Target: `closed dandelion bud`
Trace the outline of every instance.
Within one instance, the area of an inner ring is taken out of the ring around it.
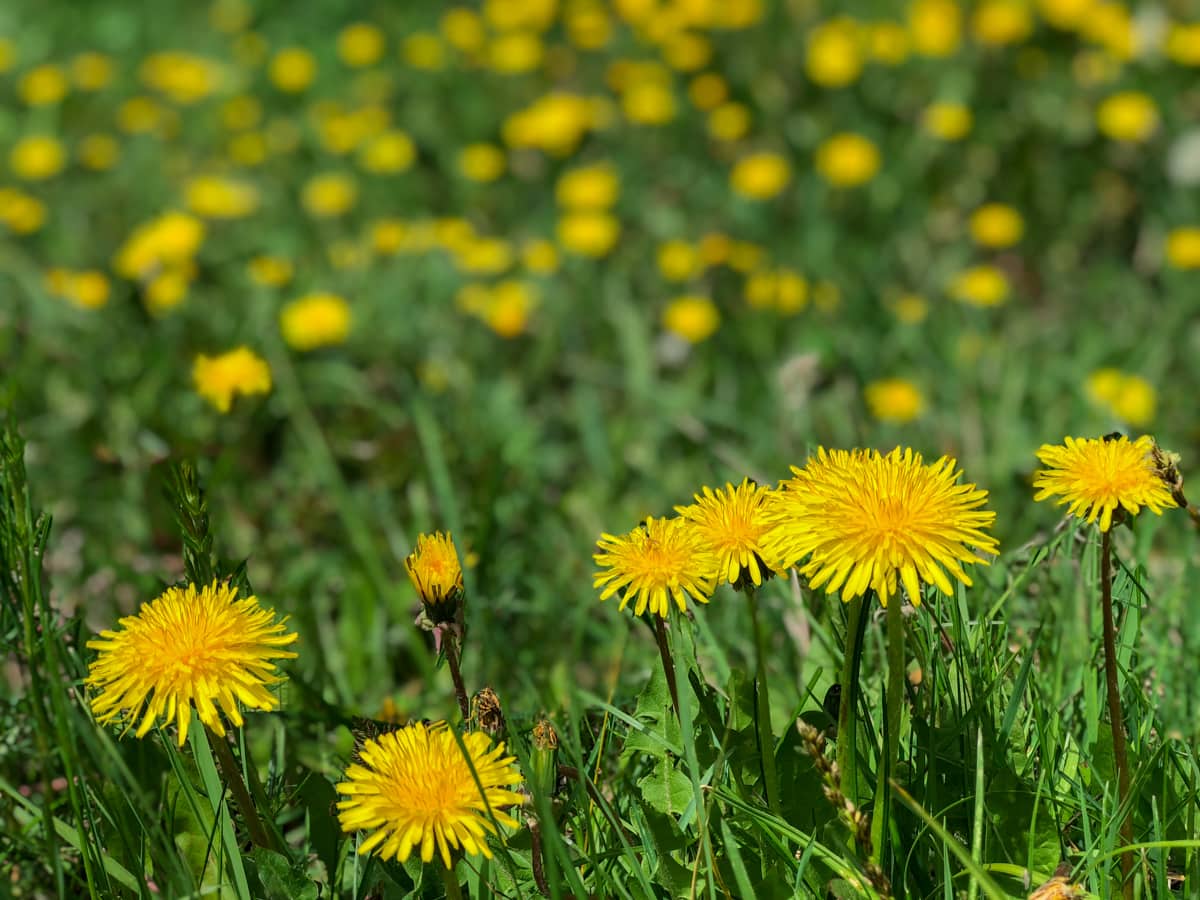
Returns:
[[[506,725],[499,698],[492,688],[485,687],[473,696],[471,706],[471,718],[476,729],[485,733],[494,739],[503,739],[503,735]]]
[[[436,532],[432,535],[419,535],[415,550],[405,559],[405,566],[411,580],[423,604],[428,618],[437,624],[455,621],[463,591],[463,579],[461,565],[450,533]]]
[[[557,764],[556,760],[558,743],[557,733],[548,719],[543,718],[538,720],[533,729],[532,736],[532,745],[530,783],[532,789],[548,797],[553,794],[557,781]]]

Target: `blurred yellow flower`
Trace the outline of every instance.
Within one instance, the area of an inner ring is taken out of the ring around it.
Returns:
[[[514,255],[511,245],[505,239],[493,237],[479,237],[463,241],[453,248],[455,263],[460,270],[475,275],[493,275],[502,273],[512,266]]]
[[[911,43],[908,31],[901,25],[895,22],[881,21],[868,26],[866,37],[870,58],[886,66],[898,66],[908,58]]]
[[[353,208],[357,201],[358,195],[357,185],[353,178],[342,173],[328,172],[310,177],[302,187],[301,202],[310,215],[319,218],[332,218],[341,216]]]
[[[793,315],[800,312],[807,306],[809,298],[809,286],[807,280],[799,273],[787,268],[781,268],[776,270],[755,272],[747,278],[744,289],[746,301],[752,307],[760,309],[772,308],[781,315]]]
[[[870,181],[877,173],[881,164],[880,153],[875,144],[863,136],[852,133],[839,133],[825,140],[816,150],[816,167],[819,174],[835,187],[854,187]]]
[[[568,38],[573,45],[583,50],[599,50],[608,44],[613,34],[613,25],[605,8],[599,4],[578,3],[570,5],[565,13],[565,22]]]
[[[688,342],[694,344],[704,341],[715,333],[720,323],[720,314],[715,304],[707,297],[696,295],[685,295],[673,299],[664,310],[661,323],[667,330]]]
[[[13,233],[25,235],[37,232],[45,222],[47,210],[44,204],[37,198],[17,189],[0,187],[0,221]]]
[[[44,64],[32,68],[22,75],[17,85],[17,95],[28,106],[41,106],[58,104],[68,94],[69,83],[66,75],[60,67],[52,64]]]
[[[1086,380],[1086,391],[1092,402],[1105,408],[1115,417],[1130,426],[1137,427],[1147,426],[1154,420],[1157,398],[1153,385],[1143,377],[1113,368],[1102,368],[1091,373]]]
[[[190,179],[185,186],[185,201],[190,210],[203,218],[212,219],[232,219],[243,218],[255,212],[259,204],[259,190],[252,184],[242,180],[215,175],[205,175]]]
[[[179,306],[186,298],[191,279],[188,271],[180,268],[172,268],[159,271],[149,277],[144,289],[143,298],[144,305],[151,314],[157,316],[167,312]]]
[[[531,29],[537,31],[545,31],[555,22],[559,4],[558,0],[521,0],[517,2],[510,0],[484,0],[482,5],[484,18],[494,29],[501,30]]]
[[[205,225],[200,219],[182,212],[172,211],[139,225],[117,251],[114,260],[114,270],[125,278],[138,279],[151,277],[159,268],[172,268],[190,262],[198,251],[205,237]]]
[[[397,174],[410,168],[416,157],[416,148],[410,137],[402,131],[395,130],[382,133],[370,139],[360,148],[359,161],[363,169],[374,174]]]
[[[911,293],[905,293],[895,298],[889,305],[896,318],[903,323],[915,325],[925,320],[929,311],[928,301],[922,296]]]
[[[491,182],[499,178],[504,172],[507,166],[507,159],[504,151],[494,145],[485,143],[476,143],[463,148],[458,157],[458,169],[468,179],[479,182]]]
[[[521,250],[521,262],[525,269],[534,274],[551,274],[557,270],[559,266],[558,252],[553,243],[544,239],[534,239],[525,243]]]
[[[913,49],[921,55],[932,57],[949,57],[958,50],[961,39],[961,11],[955,0],[913,0],[908,7],[908,20]]]
[[[482,19],[474,10],[466,7],[452,7],[443,14],[439,22],[439,30],[449,44],[460,52],[469,55],[477,53],[483,47],[486,40],[486,33]]]
[[[696,108],[703,111],[709,111],[716,108],[728,98],[729,92],[728,85],[722,76],[713,72],[706,72],[696,76],[688,83],[688,98]]]
[[[712,45],[706,38],[693,32],[677,32],[665,41],[662,46],[663,57],[670,67],[680,72],[694,72],[706,66],[712,58]]]
[[[729,260],[732,248],[732,241],[727,235],[717,232],[710,232],[702,237],[699,243],[698,250],[701,262],[706,266],[716,266],[724,264]]]
[[[301,47],[286,47],[276,52],[271,59],[268,71],[269,78],[276,88],[287,93],[299,93],[304,91],[314,82],[317,72],[317,61],[309,51]]]
[[[944,141],[957,141],[962,139],[970,132],[973,122],[971,110],[963,104],[947,102],[936,102],[927,107],[922,113],[922,123],[927,132]]]
[[[622,112],[628,120],[637,124],[650,125],[660,125],[670,121],[675,117],[676,111],[675,97],[670,87],[657,82],[650,81],[636,83],[623,92],[621,99]]]
[[[284,306],[280,314],[280,330],[287,344],[295,350],[308,351],[322,347],[338,345],[345,342],[350,329],[351,317],[349,305],[343,297],[330,293],[312,293],[297,299]]]
[[[1167,236],[1165,246],[1165,254],[1168,264],[1173,268],[1184,270],[1200,269],[1200,226],[1184,226],[1173,229]]]
[[[82,309],[92,310],[101,308],[108,304],[110,293],[110,284],[104,273],[97,270],[87,270],[75,272],[60,269],[47,272],[47,287],[51,292],[63,297],[72,304]]]
[[[992,265],[979,265],[969,268],[958,274],[951,282],[950,293],[953,298],[966,304],[978,307],[992,307],[1000,305],[1007,301],[1010,289],[1007,279],[1001,270]]]
[[[374,252],[383,255],[393,255],[400,251],[404,245],[409,233],[408,224],[403,220],[398,218],[390,217],[376,220],[370,223],[368,230],[370,245]]]
[[[899,378],[890,378],[871,382],[864,387],[864,397],[871,415],[878,420],[889,423],[902,424],[915,420],[921,415],[925,407],[925,399],[917,385],[907,379]]]
[[[1181,23],[1173,22],[1168,26],[1165,38],[1164,50],[1169,59],[1179,64],[1191,67],[1200,67],[1200,22],[1194,23]]]
[[[104,54],[96,52],[85,52],[77,55],[71,61],[71,76],[76,87],[80,90],[86,92],[100,91],[110,83],[113,75],[113,63],[112,58]]]
[[[401,45],[401,56],[405,63],[414,69],[432,71],[441,69],[445,62],[445,49],[444,45],[437,35],[427,32],[416,32],[406,37]]]
[[[338,34],[336,47],[339,58],[348,66],[355,68],[361,68],[374,65],[382,59],[385,49],[385,37],[383,31],[376,25],[366,22],[355,22],[344,27]]]
[[[595,126],[595,106],[587,97],[563,92],[556,92],[541,97],[530,106],[512,113],[505,121],[502,130],[505,143],[514,148],[537,148],[556,156],[564,156],[573,152],[586,132]]]
[[[1045,21],[1054,27],[1066,30],[1072,30],[1078,27],[1090,13],[1095,4],[1095,0],[1037,0],[1037,5]]]
[[[166,96],[172,101],[181,105],[191,105],[211,95],[221,85],[222,73],[218,64],[211,60],[195,55],[177,51],[162,51],[149,55],[139,67],[139,77],[146,86]]]
[[[32,135],[19,139],[13,146],[9,154],[9,167],[18,178],[29,181],[41,181],[52,177],[61,172],[66,163],[67,155],[63,146],[56,138],[46,135]]]
[[[253,15],[253,10],[246,0],[214,0],[209,9],[209,23],[215,30],[228,34],[233,34],[243,30],[249,26]]]
[[[761,247],[751,242],[745,241],[735,241],[729,246],[728,265],[737,272],[748,273],[758,269],[766,255],[765,250]]]
[[[725,141],[735,141],[741,139],[749,130],[751,118],[749,109],[741,103],[735,102],[727,102],[721,104],[712,110],[707,117],[707,130],[714,139]]]
[[[557,203],[564,208],[575,210],[606,210],[616,203],[621,188],[617,170],[611,163],[601,162],[595,164],[577,167],[562,174],[556,183],[555,194]]]
[[[230,160],[240,166],[251,167],[260,165],[271,155],[267,137],[264,133],[257,131],[248,131],[231,137],[226,147]]]
[[[786,159],[781,154],[770,152],[760,152],[745,156],[738,160],[730,173],[730,185],[735,192],[750,199],[763,200],[777,196],[787,186],[791,179],[791,169]]]
[[[250,277],[255,283],[265,287],[280,287],[289,283],[293,275],[293,267],[291,262],[283,257],[268,255],[259,255],[250,259],[247,265],[247,269]]]
[[[1029,36],[1033,27],[1032,18],[1026,0],[984,0],[975,9],[971,22],[972,34],[976,41],[982,45],[996,47],[1005,46],[1021,42]]]
[[[506,339],[512,339],[523,333],[527,328],[531,313],[536,303],[536,293],[532,286],[522,281],[510,279],[496,283],[489,293],[483,313],[483,319],[496,335]]]
[[[193,383],[197,392],[221,413],[229,413],[235,395],[247,396],[268,393],[271,388],[271,375],[267,362],[247,347],[242,346],[212,358],[202,353],[196,357],[193,368]]]
[[[1137,43],[1136,28],[1131,11],[1119,2],[1099,2],[1091,8],[1088,15],[1081,23],[1080,32],[1087,40],[1104,48],[1115,60],[1128,60],[1134,57]]]
[[[863,69],[862,39],[857,25],[852,19],[841,17],[823,22],[812,29],[808,35],[805,62],[805,72],[814,83],[827,87],[841,87],[857,81]]]
[[[223,127],[232,131],[241,131],[254,128],[261,123],[263,114],[262,102],[256,97],[249,94],[240,94],[226,100],[221,106],[220,111],[221,122]]]
[[[544,57],[544,50],[541,39],[537,34],[525,31],[510,31],[496,36],[490,43],[487,56],[489,67],[494,71],[506,74],[519,74],[535,70],[541,65]]]
[[[119,128],[127,133],[140,134],[153,132],[163,127],[167,118],[166,111],[154,98],[143,96],[137,96],[126,99],[118,108],[117,121]]]
[[[608,212],[586,211],[565,212],[557,221],[556,234],[558,242],[564,249],[579,255],[596,258],[606,256],[614,247],[619,239],[621,227],[619,221]]]
[[[997,249],[1010,247],[1021,240],[1024,230],[1024,221],[1019,212],[1011,206],[998,203],[990,203],[978,208],[970,217],[969,227],[972,238],[980,246]]]
[[[703,268],[696,248],[686,241],[676,239],[667,241],[659,245],[656,256],[658,269],[665,280],[673,282],[687,281],[699,273]]]
[[[1101,103],[1096,112],[1097,124],[1101,132],[1113,140],[1125,142],[1143,142],[1149,139],[1157,129],[1159,122],[1158,108],[1148,95],[1138,91],[1121,91],[1108,97]]]

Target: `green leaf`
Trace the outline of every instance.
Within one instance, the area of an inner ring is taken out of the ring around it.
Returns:
[[[638,786],[646,803],[652,808],[665,815],[678,816],[685,810],[693,795],[691,781],[675,764],[664,758],[659,761],[652,772],[638,782]]]
[[[302,868],[294,866],[286,856],[265,848],[258,848],[251,853],[263,889],[265,900],[316,900],[318,893],[317,887],[307,876]]]

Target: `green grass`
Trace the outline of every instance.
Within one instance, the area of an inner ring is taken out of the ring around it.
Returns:
[[[399,62],[401,37],[437,27],[441,5],[405,2],[362,11],[388,35],[386,110],[419,148],[411,170],[374,175],[323,143],[313,110],[319,101],[372,106],[334,48],[344,9],[252,3],[250,26],[272,50],[292,42],[313,49],[321,74],[306,95],[284,95],[197,9],[162,11],[106,0],[89,12],[19,0],[0,11],[18,60],[0,75],[0,188],[16,187],[45,203],[47,222],[27,235],[0,225],[0,637],[0,892],[17,896],[439,897],[446,891],[435,867],[357,857],[332,808],[359,729],[391,703],[404,719],[458,719],[450,676],[413,620],[420,609],[403,567],[419,533],[450,529],[466,562],[466,687],[496,689],[508,718],[507,742],[527,778],[535,763],[530,731],[545,716],[558,732],[557,778],[534,785],[517,829],[456,866],[467,896],[535,897],[533,819],[552,897],[859,897],[867,858],[829,801],[794,723],[830,724],[821,702],[848,664],[858,671],[854,732],[829,740],[828,757],[858,771],[848,798],[879,822],[876,852],[896,898],[1025,897],[1061,865],[1094,897],[1120,897],[1121,858],[1132,857],[1134,897],[1192,897],[1200,880],[1199,632],[1191,589],[1200,568],[1196,528],[1180,510],[1114,532],[1119,676],[1133,784],[1128,810],[1119,808],[1103,671],[1098,536],[1031,498],[1036,448],[1066,436],[1150,430],[1194,472],[1198,275],[1164,262],[1166,233],[1200,221],[1195,189],[1171,179],[1163,163],[1190,123],[1194,70],[1154,55],[1114,64],[1109,81],[1081,77],[1096,42],[1039,24],[1022,46],[988,50],[968,38],[949,59],[912,57],[895,69],[871,62],[851,87],[823,90],[804,76],[806,35],[834,6],[764,2],[765,21],[744,31],[710,30],[712,63],[754,119],[744,140],[715,142],[685,94],[689,75],[668,70],[678,114],[659,128],[628,123],[605,76],[616,59],[660,60],[661,50],[614,17],[612,42],[597,51],[574,49],[560,19],[543,37],[551,63],[525,75],[497,76],[450,52],[445,69],[426,73]],[[849,607],[790,576],[756,593],[757,635],[744,599],[727,587],[668,628],[680,704],[675,715],[652,628],[592,590],[594,541],[744,475],[772,485],[819,447],[900,446],[957,457],[967,479],[988,490],[1003,553],[953,597],[932,596],[902,622],[907,657],[895,765],[882,779],[888,651],[886,614],[867,600],[860,655],[847,660]],[[202,729],[181,749],[169,730],[134,735],[95,723],[87,702],[88,640],[177,582],[227,576],[277,610],[302,637],[274,714],[251,714],[230,743],[275,848],[253,847]],[[556,235],[555,179],[575,165],[599,160],[619,171],[621,241],[600,261],[565,253],[556,272],[473,276],[441,247],[389,255],[369,249],[373,221],[459,218],[512,244]],[[209,222],[186,301],[161,316],[147,311],[147,284],[112,272],[112,258],[137,225],[183,204],[186,178],[215,169],[254,182],[262,201],[251,219]],[[502,179],[483,186],[458,175],[454,158],[468,142],[502,142],[506,117],[554,89],[609,97],[616,118],[565,156],[519,149]],[[808,278],[810,302],[794,317],[747,304],[744,273],[716,264],[684,284],[666,282],[654,263],[659,244],[713,232],[760,247],[766,268],[789,267]],[[220,414],[192,389],[192,359],[243,344],[268,361],[273,389]],[[242,93],[299,130],[299,146],[255,167],[230,161],[221,105]],[[86,50],[108,53],[115,73],[107,89],[38,108],[22,102],[19,81],[30,68]],[[306,354],[289,347],[276,325],[285,302],[324,289],[348,298],[354,322],[345,343]],[[219,60],[229,78],[195,106],[176,105],[140,81],[141,60],[169,48]],[[508,340],[455,304],[461,286],[521,277],[540,298],[521,334]],[[882,171],[861,189],[834,190],[814,172],[816,146],[845,129],[868,135],[881,148]],[[1118,144],[1095,130],[1095,106],[1120,89],[1144,90],[1158,104],[1162,126],[1147,144]],[[1137,427],[1087,393],[1088,375],[1109,365],[1147,379],[1158,408]],[[755,203],[729,190],[732,162],[762,148],[784,153],[794,177],[780,197]],[[344,218],[316,220],[298,202],[304,180],[328,169],[353,173],[360,200]],[[1002,252],[973,246],[966,221],[985,201],[1009,202],[1025,217],[1025,239]],[[901,425],[872,418],[862,389],[882,377],[908,377],[926,397],[922,415]],[[32,133],[56,135],[71,155],[64,172],[42,182],[22,181],[8,160],[13,145]],[[1013,287],[1006,305],[982,310],[950,299],[952,276],[977,262],[999,265]],[[712,297],[722,324],[694,346],[664,331],[663,309],[683,292]],[[54,268],[105,270],[112,294],[103,309],[79,309],[50,289]],[[958,144],[932,139],[918,123],[932,99],[966,102],[975,126]],[[117,124],[123,101],[152,95],[179,119],[173,133],[127,134]],[[116,134],[122,157],[111,171],[87,172],[73,156],[86,133]],[[289,258],[296,277],[281,290],[253,283],[245,263],[264,252]],[[891,304],[908,291],[927,299],[928,317],[904,323]],[[887,3],[849,10],[861,22],[904,17]],[[339,266],[328,250],[346,242],[364,253],[362,266]],[[890,817],[875,808],[879,782],[895,785]],[[1124,814],[1132,814],[1134,847],[1119,835]]]

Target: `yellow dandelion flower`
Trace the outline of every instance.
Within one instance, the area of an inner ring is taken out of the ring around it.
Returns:
[[[266,287],[281,287],[287,284],[292,278],[294,269],[291,261],[283,257],[268,255],[261,255],[252,258],[247,264],[247,270],[250,277],[256,284]]]
[[[877,173],[881,164],[881,157],[878,147],[866,137],[853,133],[838,133],[827,139],[817,148],[815,161],[817,170],[822,177],[832,185],[838,187],[854,187],[870,181]]]
[[[975,210],[969,218],[969,229],[973,240],[980,246],[997,249],[1010,247],[1020,241],[1024,232],[1024,221],[1019,212],[1011,206],[999,203],[988,203]]]
[[[1165,243],[1165,255],[1168,265],[1173,268],[1181,270],[1191,270],[1200,269],[1200,226],[1183,226],[1174,229],[1168,233]]]
[[[749,154],[737,161],[730,175],[730,185],[735,192],[750,199],[763,200],[777,196],[787,186],[791,179],[791,169],[786,159],[781,154],[770,152]]]
[[[383,31],[376,25],[366,22],[355,22],[342,29],[337,38],[337,54],[348,67],[359,68],[375,65],[382,57],[385,50],[385,37]]]
[[[317,63],[315,57],[306,49],[299,47],[285,47],[274,54],[269,67],[269,77],[278,90],[290,93],[303,92],[311,85],[317,75]]]
[[[968,305],[984,308],[1002,305],[1008,300],[1010,289],[1007,278],[1001,270],[994,266],[985,264],[971,267],[957,274],[950,284],[949,291],[953,298]]]
[[[503,174],[507,166],[507,158],[505,152],[494,145],[486,143],[477,143],[466,146],[458,155],[457,163],[459,171],[470,180],[484,183],[494,181]]]
[[[750,110],[743,104],[736,102],[725,102],[717,106],[708,114],[706,126],[709,134],[716,140],[727,141],[735,141],[741,138],[748,132],[751,122]]]
[[[600,599],[604,601],[619,591],[621,595],[620,610],[633,598],[635,615],[640,615],[647,610],[664,618],[668,615],[669,600],[673,599],[681,612],[686,612],[688,599],[706,604],[716,584],[720,561],[684,519],[648,517],[644,523],[621,537],[602,533],[593,560],[604,569],[594,574],[594,588],[601,590]]]
[[[559,243],[563,248],[575,254],[588,257],[599,258],[606,256],[615,246],[619,240],[621,228],[619,220],[607,212],[587,211],[579,211],[563,214],[556,223],[556,236]]]
[[[907,379],[899,378],[891,378],[870,382],[864,389],[864,396],[868,407],[873,417],[884,422],[900,424],[912,421],[921,415],[925,406],[924,397],[917,385]]]
[[[1097,109],[1096,114],[1097,124],[1101,132],[1115,141],[1134,143],[1147,141],[1157,130],[1159,123],[1158,109],[1154,101],[1147,95],[1138,91],[1121,91],[1106,98]]]
[[[915,0],[909,6],[908,17],[913,47],[916,52],[925,56],[941,58],[953,55],[958,49],[961,39],[961,11],[955,0]]]
[[[256,186],[246,181],[218,175],[203,175],[189,179],[184,188],[185,201],[190,211],[205,219],[238,219],[251,215],[257,210],[261,197]]]
[[[984,531],[994,523],[995,513],[982,509],[988,493],[972,484],[959,484],[955,459],[944,457],[927,466],[918,452],[897,447],[885,456],[874,450],[827,450],[823,448],[774,493],[768,501],[773,528],[767,536],[767,552],[785,564],[797,564],[814,589],[823,587],[847,601],[872,588],[884,606],[901,584],[912,604],[919,605],[921,584],[931,584],[947,596],[954,590],[949,575],[966,585],[972,584],[962,564],[991,563],[976,552],[997,553],[997,541]]]
[[[950,102],[934,102],[922,112],[922,124],[926,131],[941,140],[950,142],[962,140],[970,131],[973,123],[973,116],[971,110],[963,104]]]
[[[375,852],[384,860],[406,861],[416,847],[424,863],[432,860],[436,849],[447,869],[452,866],[451,851],[461,847],[467,854],[492,857],[485,838],[497,832],[488,815],[507,827],[516,828],[518,823],[501,809],[522,803],[521,795],[509,789],[523,780],[512,756],[506,757],[504,743],[495,744],[481,731],[461,735],[462,747],[444,721],[427,726],[419,722],[366,741],[359,756],[361,763],[351,763],[336,790],[346,798],[337,803],[342,830],[370,832],[357,848],[360,855]]]
[[[41,181],[55,176],[64,168],[67,158],[66,152],[61,142],[55,138],[47,135],[33,135],[21,139],[16,142],[9,154],[9,165],[14,174],[19,178],[30,181]]]
[[[557,203],[564,208],[575,210],[606,210],[616,203],[620,190],[620,182],[618,172],[611,163],[601,162],[596,164],[578,167],[567,171],[560,176],[555,187],[555,195]]]
[[[809,78],[818,85],[835,88],[851,84],[859,78],[863,68],[863,42],[859,32],[859,27],[851,18],[839,17],[815,26],[808,35],[805,62],[805,69]]]
[[[349,333],[351,318],[349,305],[344,298],[330,293],[314,293],[300,298],[286,305],[280,313],[280,328],[286,342],[294,349],[305,351],[343,343]]]
[[[101,133],[85,135],[80,141],[77,148],[77,154],[80,162],[84,167],[93,171],[104,171],[110,169],[118,162],[120,155],[120,146],[113,136]]]
[[[756,587],[782,567],[769,563],[764,544],[764,537],[771,526],[766,517],[766,500],[772,490],[746,479],[736,486],[728,482],[724,489],[712,489],[705,485],[693,505],[676,507],[676,512],[687,522],[689,527],[715,554],[718,562],[717,577],[721,582],[737,585],[749,582]]]
[[[707,297],[700,295],[683,295],[672,300],[665,309],[662,316],[662,324],[670,332],[692,344],[700,343],[710,337],[716,332],[720,323],[720,313],[714,302]]]
[[[30,69],[22,76],[17,85],[17,93],[21,100],[29,106],[53,105],[58,103],[69,93],[69,82],[66,74],[59,66],[51,64],[43,64]]]
[[[1118,507],[1134,517],[1143,506],[1160,516],[1163,509],[1177,506],[1169,487],[1161,477],[1155,456],[1155,444],[1152,437],[1144,435],[1133,442],[1123,435],[1114,439],[1064,438],[1063,445],[1043,445],[1037,452],[1038,459],[1049,468],[1035,472],[1033,486],[1038,491],[1033,499],[1038,502],[1058,495],[1057,505],[1069,504],[1067,514],[1082,518],[1090,525],[1099,518],[1100,531],[1108,531]]]
[[[225,734],[220,711],[238,728],[244,723],[239,706],[265,710],[276,708],[280,701],[266,688],[283,681],[273,660],[297,657],[296,653],[282,649],[297,640],[298,634],[286,632],[286,618],[277,621],[273,612],[261,607],[255,595],[238,599],[236,586],[215,582],[207,587],[170,587],[158,598],[143,606],[136,615],[120,619],[120,631],[105,630],[86,646],[99,652],[84,683],[96,691],[90,703],[99,723],[107,724],[127,712],[129,727],[140,717],[135,733],[141,739],[160,716],[177,724],[179,746],[186,742],[193,706],[201,722],[221,737]]]
[[[303,185],[301,197],[302,204],[311,215],[317,218],[333,218],[340,217],[353,208],[357,201],[358,195],[357,183],[350,176],[335,172],[328,172],[312,176]]]
[[[405,568],[422,602],[427,606],[436,606],[440,604],[453,603],[463,591],[463,578],[461,565],[452,537],[449,533],[436,532],[431,535],[422,534],[418,536],[416,547],[405,560]]]
[[[214,358],[200,353],[196,358],[193,368],[193,380],[196,391],[222,413],[230,411],[234,394],[249,395],[269,392],[271,387],[270,369],[265,361],[244,345]]]

